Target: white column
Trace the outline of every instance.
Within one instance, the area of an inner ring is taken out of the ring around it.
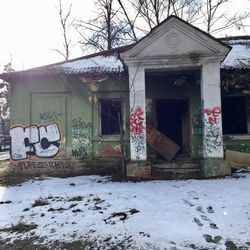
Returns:
[[[220,81],[220,62],[210,62],[203,64],[202,69],[201,91],[202,105],[203,130],[203,157],[206,158],[212,157],[217,158],[223,158],[224,153],[223,150],[223,142],[222,125],[221,104]]]
[[[130,93],[129,91],[130,99],[130,150],[131,160],[147,160],[146,135],[146,116],[145,93],[145,75],[144,68],[137,66],[129,66],[129,86]]]

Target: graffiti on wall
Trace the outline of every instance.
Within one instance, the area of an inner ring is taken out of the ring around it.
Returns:
[[[102,146],[100,152],[101,150],[101,155],[106,156],[120,155],[121,153],[121,145],[118,145],[114,146],[109,144],[107,145]]]
[[[22,170],[37,169],[56,169],[54,170],[61,169],[72,169],[72,167],[70,163],[69,162],[53,161],[47,162],[49,161],[38,162],[34,162],[27,161],[23,162],[18,162],[17,167],[18,168]]]
[[[90,134],[90,127],[91,129],[90,123],[87,123],[84,121],[79,117],[72,120],[72,156],[76,158],[86,158],[89,152],[90,144],[90,138],[89,140]]]
[[[141,107],[139,106],[137,106],[135,110],[130,114],[130,128],[131,138],[132,144],[138,157],[144,153],[145,147],[145,135],[144,137],[145,132],[144,119],[143,117],[144,113]]]
[[[86,147],[82,146],[78,146],[80,147],[74,149],[73,147],[72,150],[72,156],[75,158],[86,158],[88,154]]]
[[[218,152],[221,150],[222,141],[223,141],[221,126],[220,127],[221,119],[221,108],[219,107],[214,107],[216,108],[208,109],[209,108],[204,109],[204,137],[205,149],[207,153],[211,153]]]
[[[40,113],[39,116],[42,122],[46,123],[58,120],[62,118],[63,118],[64,114],[63,113],[59,113],[55,111],[51,111],[53,112],[48,112]]]
[[[15,126],[10,129],[11,143],[11,160],[21,160],[26,159],[30,155],[34,155],[38,157],[44,158],[48,158],[53,157],[59,152],[59,148],[61,137],[60,129],[57,123],[53,123],[45,125],[33,125],[26,127],[19,126]]]

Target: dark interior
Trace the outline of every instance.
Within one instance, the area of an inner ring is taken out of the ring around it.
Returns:
[[[247,134],[247,127],[246,98],[243,96],[239,97],[226,97],[222,98],[222,113],[223,133],[226,134]]]
[[[157,100],[156,103],[157,114],[158,126],[159,131],[161,132],[172,140],[181,147],[181,148],[178,153],[183,153],[183,119],[184,115],[188,110],[188,104],[187,100],[169,99],[164,99],[160,100]]]

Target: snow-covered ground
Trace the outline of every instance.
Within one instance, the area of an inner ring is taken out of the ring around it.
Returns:
[[[24,233],[17,233],[0,231],[1,240],[9,238],[12,242],[16,239],[22,239],[39,236],[38,242],[49,245],[57,240],[67,242],[87,239],[94,241],[94,248],[108,249],[122,242],[126,249],[226,249],[225,243],[230,241],[250,249],[250,173],[242,173],[237,176],[224,179],[174,181],[122,182],[111,182],[107,177],[91,176],[85,176],[66,178],[48,178],[44,180],[31,180],[16,186],[6,187],[0,187],[0,230],[8,228],[21,222],[29,224],[34,223],[38,228]],[[42,199],[48,202],[48,205],[31,207],[35,200]]]

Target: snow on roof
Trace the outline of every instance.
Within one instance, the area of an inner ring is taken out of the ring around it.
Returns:
[[[232,47],[231,51],[229,53],[221,65],[223,69],[224,68],[250,68],[250,37],[246,37],[245,39],[241,39],[233,38],[229,40],[223,41]]]
[[[111,55],[107,56],[101,55],[100,55],[88,58],[84,58],[77,60],[69,62],[65,62],[65,63],[54,66],[55,67],[60,69],[68,73],[76,73],[95,72],[117,72],[122,71],[124,70],[123,65],[120,59],[118,59],[116,55]]]

